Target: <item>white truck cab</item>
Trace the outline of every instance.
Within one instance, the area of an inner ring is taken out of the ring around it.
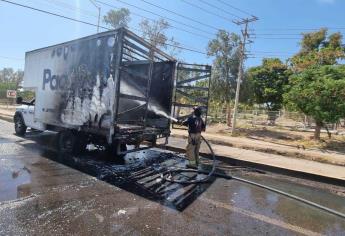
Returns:
[[[34,116],[35,106],[35,99],[34,99],[29,102],[23,102],[20,97],[18,102],[17,100],[17,104],[22,104],[16,108],[16,111],[14,117],[15,131],[17,135],[23,136],[26,132],[27,128],[43,131],[46,129],[45,125],[41,122],[35,120]]]

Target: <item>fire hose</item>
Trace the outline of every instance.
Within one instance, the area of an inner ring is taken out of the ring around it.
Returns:
[[[187,168],[177,168],[169,169],[161,173],[161,178],[166,181],[174,183],[183,184],[194,184],[205,183],[213,176],[220,177],[226,179],[233,179],[239,181],[265,189],[279,194],[298,201],[314,207],[329,213],[345,219],[345,214],[341,212],[332,209],[316,203],[303,198],[297,196],[269,186],[262,184],[249,180],[238,177],[225,174],[217,173],[216,170],[216,159],[215,154],[211,146],[207,140],[201,135],[202,140],[206,143],[211,153],[213,161],[212,167],[210,171],[198,170]],[[173,173],[180,173],[182,172],[192,172],[206,175],[204,178],[200,179],[185,180],[177,179],[173,179]],[[169,175],[169,177],[166,176]]]

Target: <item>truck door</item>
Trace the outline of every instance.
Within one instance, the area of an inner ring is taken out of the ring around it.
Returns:
[[[23,105],[24,108],[22,112],[22,115],[24,119],[24,121],[27,127],[33,127],[34,125],[34,100],[29,103],[31,104]]]
[[[207,120],[209,97],[209,91],[211,76],[211,66],[207,65],[188,64],[184,63],[179,63],[177,66],[177,70],[175,82],[175,87],[173,105],[173,116],[182,119],[187,118],[193,111],[193,107],[198,106],[202,108],[203,112],[203,119],[207,125]],[[178,125],[173,124],[172,128],[184,128]]]

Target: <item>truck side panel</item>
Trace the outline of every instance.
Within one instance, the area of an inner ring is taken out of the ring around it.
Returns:
[[[114,53],[114,47],[117,41],[117,35],[115,31],[113,34],[90,39],[77,40],[72,42],[50,47],[27,53],[26,55],[24,87],[29,88],[35,88],[36,94],[35,119],[43,123],[65,127],[72,127],[76,128],[80,126],[94,128],[98,128],[103,117],[111,114],[111,102],[114,98],[114,83],[113,79],[114,73],[113,69]]]

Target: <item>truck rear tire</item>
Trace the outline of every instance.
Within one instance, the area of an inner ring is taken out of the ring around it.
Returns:
[[[72,131],[67,130],[63,130],[58,133],[57,144],[58,152],[65,154],[72,154],[75,146],[76,140],[76,138]]]
[[[27,128],[27,126],[26,126],[24,121],[21,115],[19,114],[15,114],[14,118],[15,132],[18,136],[24,136],[26,132]]]
[[[86,150],[87,144],[89,143],[88,140],[88,136],[83,133],[79,132],[78,132],[74,134],[76,138],[73,149],[73,153],[74,155],[78,155],[84,153]]]
[[[113,157],[118,158],[122,158],[126,155],[120,153],[123,152],[127,151],[127,147],[126,144],[122,143],[115,142],[110,145],[107,145],[106,148],[107,155],[109,155],[112,159]]]

